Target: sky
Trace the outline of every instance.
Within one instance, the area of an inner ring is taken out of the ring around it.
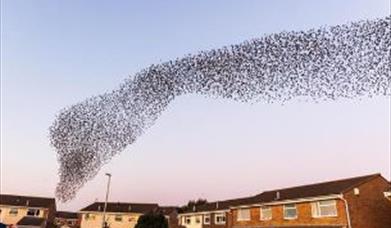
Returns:
[[[115,89],[123,81],[149,65],[222,46],[239,43],[246,40],[281,31],[302,30],[345,23],[358,20],[379,18],[390,15],[390,0],[341,0],[249,1],[206,0],[198,1],[79,1],[3,0],[1,6],[1,193],[45,196],[54,197],[58,166],[56,154],[49,144],[48,129],[61,109],[92,96]],[[82,188],[75,199],[66,203],[56,202],[59,210],[78,210],[90,203],[105,198],[106,172],[113,174],[109,200],[116,202],[154,202],[164,205],[181,205],[192,199],[205,198],[210,201],[249,196],[265,190],[375,173],[380,173],[389,180],[391,175],[390,166],[390,97],[378,97],[355,99],[343,99],[316,103],[299,101],[272,104],[262,103],[249,104],[191,95],[176,98],[153,126],[133,144],[101,169],[97,176]]]

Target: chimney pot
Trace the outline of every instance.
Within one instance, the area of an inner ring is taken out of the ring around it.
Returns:
[[[281,196],[280,197],[280,192],[278,190],[276,193],[276,200],[279,200]]]

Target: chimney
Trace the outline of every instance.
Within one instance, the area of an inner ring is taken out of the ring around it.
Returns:
[[[132,209],[131,205],[128,206],[128,211],[131,211]]]
[[[196,210],[196,206],[194,204],[193,209],[194,213]]]
[[[26,206],[29,206],[29,200],[26,200]]]
[[[220,208],[219,207],[219,202],[217,200],[216,205],[216,209]]]
[[[280,193],[278,190],[276,193],[275,200],[280,200]]]

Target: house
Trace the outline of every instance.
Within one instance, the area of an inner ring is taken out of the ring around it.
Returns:
[[[77,213],[64,211],[57,211],[55,217],[55,223],[56,227],[61,228],[79,228],[80,226],[80,221],[79,216]]]
[[[40,217],[34,217],[26,216],[17,222],[16,227],[19,228],[45,228],[47,225],[45,219]],[[52,226],[47,226],[49,227],[51,227]]]
[[[107,205],[105,220],[110,228],[133,228],[137,223],[139,217],[144,214],[151,212],[155,212],[159,210],[158,204],[132,203],[109,202]],[[80,210],[79,213],[81,215],[81,219],[80,228],[91,228],[102,227],[103,218],[104,202],[96,202]]]
[[[389,200],[391,201],[391,191],[386,191],[385,193],[384,191],[384,196]]]
[[[232,218],[230,211],[230,207],[237,205],[244,204],[251,202],[253,197],[248,197],[246,198],[233,199],[229,200],[212,202],[201,205],[195,206],[186,210],[181,212],[178,216],[179,224],[180,225],[187,228],[226,228],[231,227],[231,222],[230,218]]]
[[[391,205],[384,196],[384,192],[390,189],[390,183],[379,174],[365,176],[288,188],[266,191],[254,197],[250,203],[235,206],[231,208],[233,228],[247,228],[262,227],[267,228],[292,227],[353,228],[387,228],[391,227]]]
[[[55,198],[38,197],[15,195],[4,194],[0,194],[0,223],[3,223],[7,225],[16,225],[19,227],[52,227],[56,210]]]
[[[168,224],[170,228],[177,228],[179,227],[178,216],[178,212],[179,208],[174,206],[162,206],[164,207],[159,207],[159,209],[158,209],[161,214],[163,214],[168,221]]]

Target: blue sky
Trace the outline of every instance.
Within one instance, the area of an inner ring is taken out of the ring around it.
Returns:
[[[57,178],[56,156],[48,142],[48,128],[59,110],[93,95],[112,90],[126,78],[151,64],[179,57],[202,50],[220,47],[275,32],[307,29],[359,20],[384,17],[391,14],[389,0],[269,1],[105,1],[74,1],[6,0],[1,2],[2,20],[1,77],[1,192],[20,194],[53,196]],[[104,197],[105,171],[113,174],[111,201],[157,202],[163,204],[181,204],[192,198],[204,197],[212,200],[244,196],[273,188],[377,172],[390,178],[390,98],[381,97],[311,103],[293,101],[286,104],[246,104],[195,96],[184,96],[175,100],[154,126],[134,144],[104,167],[95,179],[85,186],[74,201],[66,204],[58,204],[59,208],[76,210],[88,203]]]

